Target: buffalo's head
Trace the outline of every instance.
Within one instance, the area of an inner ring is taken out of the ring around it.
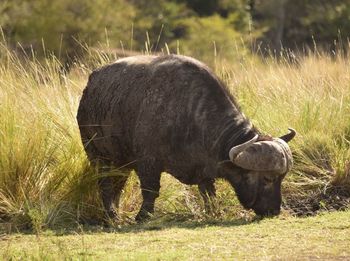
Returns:
[[[258,135],[252,139],[240,145],[234,147],[230,150],[229,155],[230,161],[223,162],[221,170],[224,178],[228,180],[234,188],[238,198],[242,205],[247,209],[253,209],[256,214],[264,216],[271,215],[277,215],[280,213],[281,199],[281,183],[286,174],[291,168],[293,163],[292,154],[287,142],[294,138],[296,133],[292,128],[289,133],[279,138],[272,138],[263,140],[259,139]]]

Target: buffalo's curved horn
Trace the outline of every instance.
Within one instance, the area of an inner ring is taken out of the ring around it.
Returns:
[[[280,137],[278,137],[288,143],[290,141],[295,137],[296,133],[296,131],[294,129],[290,128],[288,128],[289,132],[289,133],[284,135]]]
[[[241,152],[243,151],[252,144],[258,140],[258,134],[251,139],[244,143],[231,148],[229,152],[229,157],[231,161],[234,161],[235,157]]]
[[[260,141],[255,143],[251,145],[241,152],[234,158],[233,163],[238,166],[245,169],[249,170],[260,171],[272,171],[278,174],[284,174],[288,172],[291,168],[293,164],[293,160],[291,151],[288,145],[283,139],[276,138],[271,141]]]

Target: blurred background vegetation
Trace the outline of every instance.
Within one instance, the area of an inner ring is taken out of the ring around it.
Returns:
[[[168,49],[172,52],[178,52],[208,61],[215,55],[222,56],[229,60],[236,58],[233,51],[238,45],[262,54],[273,52],[278,54],[283,50],[291,50],[299,54],[316,47],[330,53],[340,49],[346,49],[350,32],[350,0],[169,0],[51,0],[1,0],[0,5],[0,24],[7,42],[11,49],[25,50],[29,54],[33,50],[40,58],[45,52],[55,54],[63,62],[71,62],[74,58],[82,55],[82,43],[110,52],[140,51],[157,52]]]

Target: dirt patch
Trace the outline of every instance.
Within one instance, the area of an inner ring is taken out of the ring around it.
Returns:
[[[323,191],[310,191],[309,193],[301,195],[288,195],[284,198],[283,207],[292,214],[298,216],[313,216],[325,211],[331,211],[344,210],[350,208],[350,191],[342,187],[332,187],[328,189]]]

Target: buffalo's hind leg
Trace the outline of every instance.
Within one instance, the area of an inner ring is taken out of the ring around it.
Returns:
[[[138,163],[137,170],[137,174],[139,178],[142,194],[143,200],[141,208],[135,219],[137,221],[141,221],[149,217],[154,211],[154,206],[156,198],[159,196],[160,182],[161,170],[162,172],[161,165],[155,160],[145,160]]]
[[[113,175],[113,173],[109,173],[111,170],[111,164],[105,164],[99,167],[99,173],[103,175],[107,175],[111,174],[113,176],[107,176],[101,177],[98,181],[99,188],[102,201],[107,217],[111,219],[118,219],[117,209],[118,209],[120,197],[123,188],[128,178],[128,173],[126,172],[118,171],[117,175]]]

